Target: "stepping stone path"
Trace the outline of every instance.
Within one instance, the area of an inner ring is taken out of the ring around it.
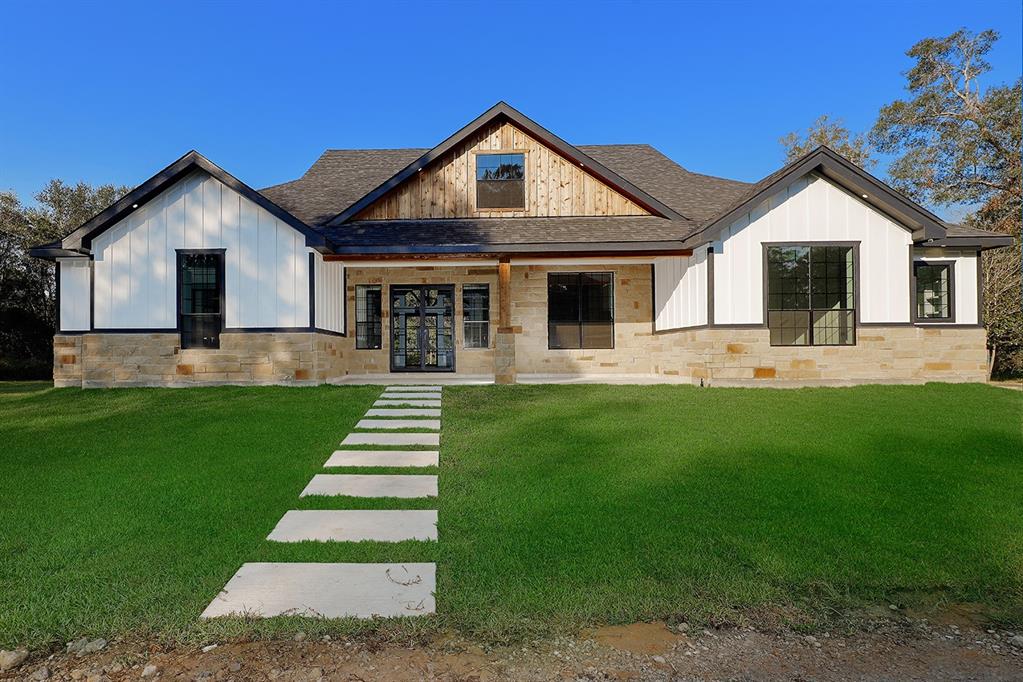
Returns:
[[[227,615],[257,617],[292,615],[332,618],[349,617],[364,618],[421,615],[435,613],[436,568],[434,563],[280,563],[244,563],[200,617],[204,619]],[[397,429],[440,430],[442,386],[401,385],[387,387],[355,428],[362,430],[348,434],[323,466],[333,469],[345,467],[431,467],[439,464],[440,434],[392,430]],[[288,510],[267,538],[275,542],[437,541],[437,511],[416,509],[324,510]],[[438,495],[437,476],[417,474],[338,474],[316,474],[300,495],[371,498],[430,498]]]

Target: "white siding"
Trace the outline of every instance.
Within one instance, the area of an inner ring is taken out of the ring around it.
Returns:
[[[196,172],[174,185],[93,240],[95,276],[95,328],[123,328],[168,329],[176,327],[176,248],[225,248],[225,326],[229,328],[274,327],[307,327],[309,318],[308,253],[303,235],[206,173]]]
[[[882,323],[909,322],[909,252],[912,242],[911,232],[895,223],[860,200],[821,177],[811,174],[794,182],[762,203],[722,232],[714,246],[714,324],[763,324],[763,242],[843,241],[859,242],[859,320],[866,323]]]
[[[703,325],[707,323],[707,247],[695,248],[692,256],[656,258],[654,262],[655,316],[655,330],[659,331]]]
[[[973,325],[978,324],[978,256],[977,252],[940,249],[914,249],[914,261],[941,262],[952,262],[953,269],[954,324]]]
[[[89,260],[84,258],[58,259],[57,263],[60,270],[60,305],[58,326],[60,331],[87,331],[90,327],[90,269]]]
[[[343,333],[345,329],[344,290],[344,267],[341,262],[331,261],[325,262],[319,253],[315,253],[315,320],[316,328],[329,331]]]

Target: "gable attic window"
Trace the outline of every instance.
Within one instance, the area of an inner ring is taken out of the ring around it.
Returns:
[[[525,209],[525,155],[521,153],[476,154],[476,209]]]

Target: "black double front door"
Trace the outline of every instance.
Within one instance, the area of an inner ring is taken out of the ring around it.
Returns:
[[[454,285],[395,285],[390,288],[391,304],[391,371],[454,371]]]

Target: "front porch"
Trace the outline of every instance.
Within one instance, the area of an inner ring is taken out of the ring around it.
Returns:
[[[648,258],[623,259],[481,259],[454,261],[397,260],[345,261],[347,336],[345,347],[345,374],[331,380],[337,383],[507,383],[589,378],[618,377],[629,383],[643,383],[659,377],[649,349],[653,341],[652,260]],[[553,273],[600,273],[610,288],[608,319],[598,339],[583,342],[601,348],[564,348],[559,329],[551,330],[548,314],[548,277]]]

